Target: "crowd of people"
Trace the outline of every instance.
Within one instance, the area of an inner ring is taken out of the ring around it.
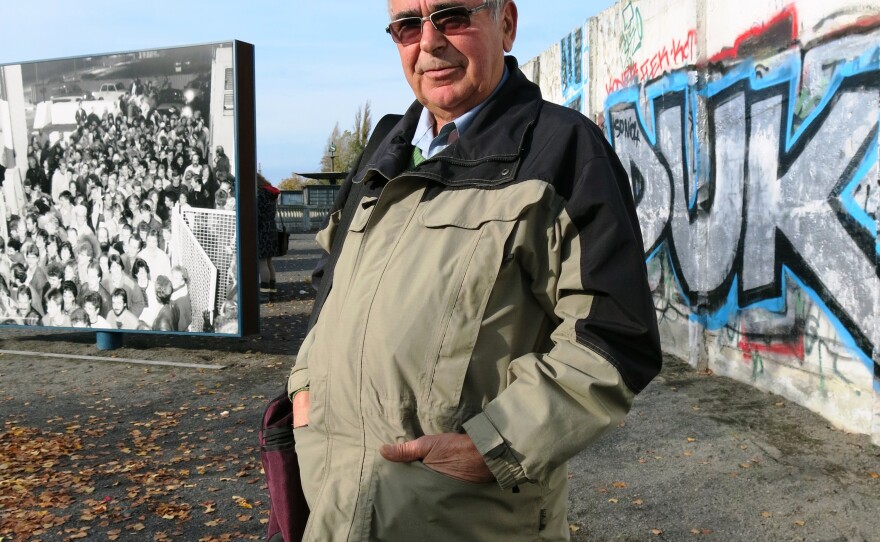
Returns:
[[[190,116],[152,108],[135,87],[120,98],[120,107],[98,114],[86,111],[81,103],[76,115],[77,127],[64,137],[57,132],[33,135],[27,149],[29,166],[24,178],[25,206],[16,213],[5,213],[8,236],[0,236],[0,324],[33,325],[137,330],[190,331],[194,329],[187,268],[171,265],[171,212],[185,208],[235,209],[234,180],[228,156],[220,145],[209,156],[210,134],[205,120],[197,110]],[[229,298],[220,315],[228,321],[238,316],[235,296]],[[219,332],[223,322],[213,322],[213,315],[204,315]]]

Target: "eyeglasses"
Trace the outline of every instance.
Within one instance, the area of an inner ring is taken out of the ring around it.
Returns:
[[[448,36],[458,34],[470,27],[471,15],[488,8],[488,0],[473,8],[468,8],[461,6],[442,9],[434,12],[424,17],[405,17],[393,21],[386,27],[386,31],[396,43],[403,45],[410,45],[420,41],[423,27],[425,21],[430,21],[436,30]]]

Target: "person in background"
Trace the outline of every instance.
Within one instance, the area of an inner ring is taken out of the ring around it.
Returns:
[[[62,290],[63,276],[64,272],[62,266],[57,263],[52,263],[48,265],[47,276],[47,284],[42,295],[43,310],[46,311],[48,294],[52,290],[58,289],[59,294]]]
[[[127,291],[123,288],[116,288],[112,294],[112,305],[110,313],[108,315],[107,320],[111,327],[115,329],[121,329],[134,330],[138,329],[139,321],[138,317],[128,308],[128,296]]]
[[[52,288],[47,293],[45,298],[46,308],[46,313],[42,320],[42,325],[53,327],[70,327],[71,324],[70,317],[63,312],[63,295],[61,290],[57,288]]]
[[[258,174],[257,212],[258,216],[258,247],[260,286],[260,292],[266,294],[274,294],[277,290],[275,269],[271,259],[278,254],[278,233],[276,222],[277,201],[281,191],[267,181],[262,175]]]
[[[61,289],[62,291],[63,306],[62,307],[65,315],[72,316],[73,312],[81,308],[77,303],[78,295],[78,288],[76,282],[69,280],[63,280]]]
[[[221,171],[228,175],[231,173],[230,168],[230,161],[224,150],[222,146],[218,145],[215,150],[214,169],[216,173]]]
[[[156,296],[155,282],[152,278],[149,265],[143,259],[137,259],[134,261],[132,273],[136,281],[137,287],[141,290],[141,295],[145,301],[145,305],[142,311],[138,316],[141,323],[147,329],[152,329],[154,321],[161,307]]]
[[[178,313],[178,320],[177,331],[188,331],[192,322],[192,305],[188,287],[190,280],[189,272],[185,267],[178,265],[172,268],[170,277],[173,290],[171,301]]]
[[[175,306],[171,304],[171,299],[173,288],[170,280],[167,276],[161,275],[157,277],[155,287],[156,297],[160,306],[160,309],[153,323],[153,331],[178,331],[178,325],[179,315]]]
[[[19,289],[17,294],[18,308],[18,321],[21,325],[34,326],[38,325],[41,319],[41,315],[33,308],[33,295],[30,288],[24,286]]]
[[[86,282],[81,284],[78,301],[81,306],[85,307],[85,301],[90,294],[94,293],[99,296],[102,302],[98,307],[101,316],[104,318],[109,311],[111,301],[109,292],[101,283],[103,276],[103,272],[98,262],[92,261],[87,267],[87,273]],[[92,321],[92,327],[94,327],[94,322]]]
[[[102,280],[102,284],[108,292],[114,292],[118,289],[122,289],[127,293],[126,300],[126,304],[135,315],[139,316],[146,304],[146,301],[136,284],[134,279],[125,272],[122,257],[117,254],[111,254],[109,258],[109,275]]]
[[[112,329],[112,327],[106,319],[102,316],[102,312],[104,312],[102,297],[96,292],[92,291],[87,294],[84,299],[83,308],[88,316],[90,328],[105,329]]]
[[[85,310],[81,308],[76,308],[70,316],[71,326],[75,328],[90,328],[90,322],[89,317]]]
[[[17,314],[17,303],[12,299],[8,282],[2,277],[0,277],[0,322],[4,322],[10,318],[14,318]]]
[[[153,228],[147,233],[146,240],[146,247],[138,253],[137,258],[145,261],[148,265],[152,276],[157,279],[160,275],[167,278],[170,274],[171,266],[169,256],[159,247],[159,242],[161,223],[159,228]]]

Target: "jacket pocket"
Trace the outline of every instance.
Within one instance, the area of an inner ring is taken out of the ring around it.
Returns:
[[[295,447],[300,473],[302,489],[311,510],[315,507],[315,500],[321,483],[325,475],[326,463],[328,456],[328,439],[326,435],[309,426],[303,426],[294,429]]]
[[[434,345],[426,354],[422,402],[432,409],[449,412],[458,408],[468,368],[473,362],[474,348],[482,328],[483,315],[502,265],[510,261],[509,239],[525,212],[542,198],[545,192],[545,183],[518,183],[506,188],[492,191],[472,189],[443,192],[423,204],[425,208],[419,218],[420,224],[429,231],[428,238],[441,239],[440,244],[455,253],[449,259],[459,260],[452,280],[457,280],[456,287],[450,290],[444,314],[438,324]],[[453,426],[437,428],[442,430],[458,431],[457,422]],[[487,370],[496,371],[495,367],[487,366]]]
[[[432,470],[420,462],[406,463],[393,463],[378,457],[375,464],[370,529],[370,540],[415,540],[426,541],[480,540],[531,541],[537,538],[540,525],[541,489],[536,485],[523,486],[519,492],[501,490],[496,483],[472,483],[455,479]]]
[[[372,196],[364,196],[355,210],[354,215],[349,226],[349,231],[354,232],[364,232],[379,198]]]

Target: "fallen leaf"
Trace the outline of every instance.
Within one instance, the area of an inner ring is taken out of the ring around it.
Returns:
[[[623,489],[627,487],[626,483],[622,482],[616,482],[612,483],[612,486],[619,489]]]
[[[633,504],[639,506],[643,504],[643,500],[641,499],[636,499],[632,501]]]
[[[663,531],[657,528],[653,528],[651,531],[653,534],[658,536],[663,534]]]
[[[772,513],[768,511],[764,511],[760,514],[765,518],[769,518],[772,517]]]
[[[869,475],[872,479],[876,479],[880,478],[880,474],[879,474],[876,472],[870,472]],[[2,542],[1,540],[0,542]]]
[[[579,526],[575,524],[570,524],[569,527],[570,532],[574,533],[580,530],[580,526]],[[2,539],[0,539],[0,542],[2,542]]]
[[[608,498],[608,502],[614,504],[618,503],[618,499],[614,498],[610,498],[609,500]]]
[[[696,442],[697,439],[693,437],[688,437],[687,440],[687,442],[691,443]]]
[[[245,498],[238,496],[233,496],[232,498],[240,507],[248,509],[252,509],[253,507]]]
[[[800,526],[804,526],[805,522],[804,520],[795,520],[794,523],[795,525]]]

